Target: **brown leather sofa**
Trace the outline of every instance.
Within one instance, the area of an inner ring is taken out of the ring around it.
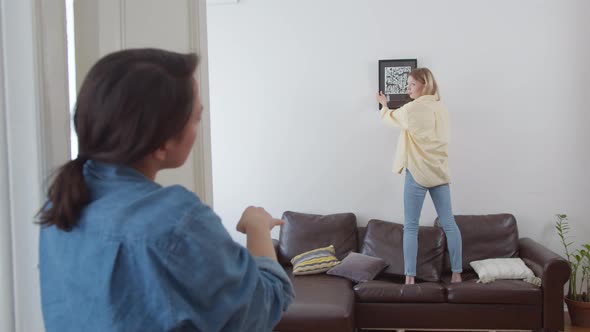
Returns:
[[[509,214],[474,216],[455,216],[462,234],[464,282],[457,284],[450,283],[450,267],[444,234],[436,221],[433,227],[420,226],[416,285],[403,285],[402,225],[372,219],[366,227],[357,227],[355,215],[350,213],[324,216],[286,212],[283,217],[287,222],[281,229],[279,240],[274,240],[279,261],[291,276],[297,296],[274,330],[278,332],[335,332],[389,329],[528,330],[563,331],[563,290],[570,273],[569,265],[563,258],[529,238],[519,238],[515,217]],[[322,274],[292,277],[290,259],[300,253],[331,244],[335,246],[337,258],[342,259],[351,251],[384,258],[390,265],[372,281],[356,284],[344,278]],[[470,261],[502,257],[520,257],[543,282],[540,288],[520,280],[499,280],[486,284],[476,282],[478,278],[469,265]]]

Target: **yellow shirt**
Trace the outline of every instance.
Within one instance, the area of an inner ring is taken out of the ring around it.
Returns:
[[[389,123],[401,128],[395,158],[393,171],[400,174],[405,167],[409,170],[417,183],[425,187],[433,187],[451,182],[450,181],[448,162],[449,122],[449,115],[446,107],[432,95],[424,95],[396,110],[390,110],[386,106],[381,109],[381,118],[384,122]]]

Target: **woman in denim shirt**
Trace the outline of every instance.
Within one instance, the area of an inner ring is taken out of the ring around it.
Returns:
[[[38,215],[42,227],[39,246],[42,305],[46,331],[271,331],[294,297],[292,283],[277,262],[269,231],[281,223],[261,208],[249,207],[244,212],[236,228],[247,235],[247,249],[234,242],[215,213],[193,193],[180,186],[163,187],[154,181],[158,170],[181,167],[192,149],[202,111],[197,84],[193,77],[199,59],[193,54],[181,54],[153,49],[135,49],[113,53],[98,61],[85,78],[78,97],[74,119],[79,145],[79,157],[65,164],[58,172],[48,191],[48,202]]]

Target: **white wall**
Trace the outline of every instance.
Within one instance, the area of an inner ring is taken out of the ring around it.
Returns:
[[[233,230],[242,210],[249,204],[262,205],[277,217],[285,210],[322,214],[353,211],[362,225],[372,218],[403,222],[403,177],[391,172],[398,131],[379,122],[374,95],[378,84],[378,59],[418,58],[418,66],[429,66],[437,77],[443,97],[452,115],[451,169],[454,213],[461,214],[513,213],[517,218],[521,235],[531,237],[562,253],[553,228],[554,213],[568,213],[577,241],[590,241],[589,207],[587,200],[590,181],[586,168],[590,163],[590,133],[585,129],[590,119],[584,97],[590,84],[590,23],[584,19],[590,8],[587,0],[551,1],[523,0],[471,1],[313,0],[245,0],[233,5],[208,7],[214,206],[236,239],[244,243],[244,238]],[[428,197],[420,223],[430,226],[436,214]]]

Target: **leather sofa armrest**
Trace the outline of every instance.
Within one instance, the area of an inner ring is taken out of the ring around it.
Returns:
[[[279,250],[279,240],[273,238],[272,241],[275,252],[278,258]]]
[[[278,260],[279,254],[279,240],[272,238],[272,241],[275,253]],[[279,264],[283,265],[279,259]]]
[[[521,238],[519,241],[519,257],[532,269],[536,276],[542,278],[543,298],[543,329],[551,331],[564,331],[564,310],[563,306],[564,288],[564,284],[568,281],[571,271],[569,264],[565,259],[547,248],[541,244],[529,238]]]

